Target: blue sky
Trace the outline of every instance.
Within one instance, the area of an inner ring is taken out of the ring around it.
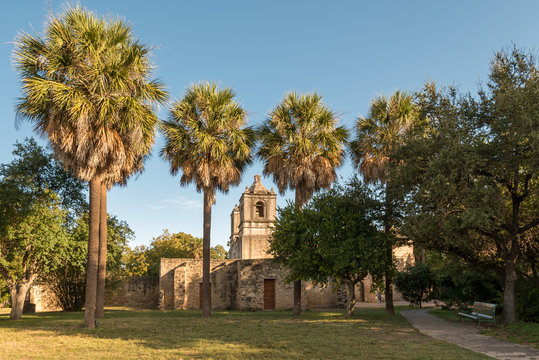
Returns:
[[[539,1],[290,1],[138,1],[134,0],[108,1],[81,1],[83,6],[102,14],[118,15],[126,18],[141,41],[153,47],[152,60],[156,67],[154,75],[166,84],[173,101],[181,97],[189,84],[203,80],[216,81],[235,90],[238,100],[249,112],[249,125],[259,125],[287,91],[309,92],[316,91],[322,94],[324,102],[339,114],[341,123],[351,129],[357,116],[367,113],[370,100],[378,94],[389,94],[398,89],[412,91],[420,88],[429,79],[441,84],[456,84],[464,91],[475,91],[480,81],[486,81],[489,62],[496,50],[513,43],[520,47],[537,50],[539,35]],[[197,193],[194,186],[179,187],[179,177],[170,176],[168,165],[157,156],[164,143],[159,136],[143,175],[129,181],[127,187],[111,190],[108,201],[109,212],[127,221],[136,234],[136,239],[131,245],[147,244],[164,229],[202,236],[202,194]],[[20,0],[3,2],[0,26],[0,163],[11,162],[12,143],[34,135],[29,124],[15,128],[14,104],[20,92],[18,79],[11,63],[12,42],[19,31],[40,33],[49,9],[49,0]],[[262,173],[262,163],[256,161],[243,175],[242,183],[227,194],[218,194],[212,217],[212,245],[225,245],[230,234],[230,213],[247,185],[252,183],[254,175]],[[337,173],[346,180],[354,171],[347,159]],[[65,2],[52,0],[52,11],[57,14]],[[277,199],[281,206],[294,195],[289,192]],[[167,106],[158,110],[162,119],[167,117]],[[267,188],[273,187],[271,178],[262,178]]]

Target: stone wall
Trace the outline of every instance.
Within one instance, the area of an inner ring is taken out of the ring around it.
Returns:
[[[49,285],[45,284],[37,284],[29,289],[25,303],[25,312],[37,312],[58,311],[62,311],[60,304],[56,295],[51,289]]]
[[[200,308],[200,299],[202,280],[202,259],[167,259],[169,264],[171,260],[179,260],[179,265],[174,267],[173,283],[173,287],[160,285],[160,290],[164,291],[164,300],[165,309],[196,309]],[[237,285],[237,271],[234,260],[211,260],[210,265],[211,300],[212,308],[217,309],[232,309],[236,308],[236,301],[235,297]],[[168,300],[171,296],[171,292],[173,299],[172,305]],[[168,284],[165,279],[165,284]]]
[[[151,277],[133,277],[129,278],[124,282],[118,285],[118,287],[114,289],[108,289],[106,293],[105,304],[107,306],[122,306],[133,307],[150,308],[154,309],[157,308],[159,289],[159,277],[155,276]]]
[[[263,310],[264,279],[275,279],[275,310],[291,310],[293,306],[293,283],[285,283],[287,270],[270,259],[253,259],[249,260],[211,260],[210,269],[211,293],[212,309]],[[202,259],[167,259],[163,258],[161,262],[161,272],[159,290],[163,292],[164,300],[164,309],[199,309],[202,279]],[[340,306],[338,293],[329,288],[322,289],[313,286],[311,282],[302,282],[303,308],[330,307]]]
[[[263,293],[264,295],[264,279],[275,279],[275,310],[287,310],[293,308],[293,283],[285,284],[285,278],[288,272],[285,268],[276,264],[271,259],[254,259],[250,260],[237,260],[238,274],[238,282],[237,309],[242,310],[262,310],[264,306]],[[305,284],[303,284],[302,291],[302,298],[305,298]],[[303,308],[307,308],[307,302],[302,302]]]

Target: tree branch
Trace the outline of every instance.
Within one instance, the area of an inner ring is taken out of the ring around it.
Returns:
[[[539,225],[539,218],[538,218],[536,219],[535,219],[526,225],[519,228],[518,230],[518,234],[520,234],[535,227],[535,226]]]

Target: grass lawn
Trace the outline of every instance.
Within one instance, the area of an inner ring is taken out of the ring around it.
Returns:
[[[480,324],[482,328],[481,333],[487,335],[496,337],[508,341],[516,343],[525,344],[539,349],[539,324],[537,323],[516,322],[516,323],[509,325],[498,324],[496,325],[489,323]],[[451,321],[459,321],[457,314],[454,310],[432,310],[430,313],[444,319]],[[469,320],[467,322],[474,323]]]
[[[489,357],[422,335],[414,329],[400,315],[392,316],[386,315],[383,308],[356,310],[356,315],[350,319],[345,318],[341,312],[304,312],[298,320],[288,312],[260,312],[214,311],[210,319],[202,319],[200,311],[148,311],[121,309],[107,309],[105,319],[100,321],[99,327],[94,330],[82,329],[83,313],[50,313],[24,314],[22,320],[10,321],[6,312],[0,315],[0,356],[1,360],[14,359],[168,359],[195,358],[264,359],[284,358],[335,359],[485,359]]]

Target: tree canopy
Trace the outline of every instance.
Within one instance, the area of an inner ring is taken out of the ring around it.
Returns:
[[[491,62],[489,79],[486,89],[480,89],[477,96],[461,95],[453,88],[440,89],[430,82],[417,95],[417,102],[425,122],[411,133],[404,147],[399,150],[404,166],[397,170],[401,177],[400,181],[410,205],[403,232],[418,244],[458,255],[473,263],[497,270],[504,289],[504,320],[509,323],[515,321],[515,288],[518,267],[530,268],[530,252],[537,254],[534,248],[539,220],[539,207],[537,201],[539,178],[539,81],[537,74],[537,56],[515,48],[499,51]]]
[[[326,285],[333,279],[337,285],[345,285],[348,293],[347,315],[352,315],[355,302],[355,285],[371,274],[375,283],[383,277],[385,266],[385,253],[384,246],[387,234],[380,230],[378,213],[381,205],[373,199],[370,190],[356,179],[343,187],[338,186],[330,190],[317,195],[301,210],[291,205],[279,209],[275,229],[270,239],[270,252],[274,255],[277,262],[286,265],[290,270],[288,277],[289,281],[300,279],[311,280],[317,284]]]

